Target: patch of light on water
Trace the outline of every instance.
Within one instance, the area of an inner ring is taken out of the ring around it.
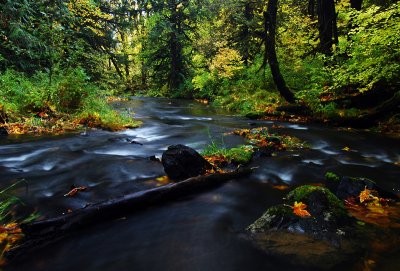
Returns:
[[[305,159],[301,161],[304,163],[313,163],[319,165],[324,165],[323,161],[320,159]]]
[[[21,162],[26,160],[30,158],[41,154],[51,149],[52,148],[45,148],[47,149],[43,149],[37,150],[31,153],[22,155],[21,156],[5,158],[6,159],[2,159],[2,161],[7,162]]]
[[[206,121],[210,121],[214,119],[207,117],[187,117],[177,116],[179,117],[174,117],[170,119],[188,120],[193,120]]]
[[[395,163],[396,161],[392,159],[389,158],[387,154],[383,154],[369,153],[363,153],[360,155],[366,158],[373,158],[378,160],[381,161],[388,163]],[[400,159],[400,156],[397,158]]]
[[[315,150],[319,150],[323,149],[328,146],[329,146],[327,142],[326,141],[322,141],[322,140],[317,142],[311,145],[313,146],[311,148]]]
[[[282,180],[286,182],[290,182],[292,179],[293,175],[291,171],[287,171],[289,172],[279,173],[277,173],[277,176]]]
[[[301,126],[297,124],[291,124],[287,125],[287,127],[292,129],[299,130],[308,130],[308,129],[307,127]]]
[[[147,142],[149,142],[163,139],[169,137],[168,135],[162,135],[162,129],[158,127],[144,127],[142,128],[130,129],[120,132],[119,133],[119,134],[131,136],[139,138]]]
[[[56,164],[57,163],[51,162],[53,163],[46,163],[42,166],[43,170],[48,171],[52,170]]]
[[[50,191],[46,191],[42,194],[46,197],[51,197],[55,194],[54,193]]]
[[[368,167],[373,168],[377,167],[379,165],[374,164],[358,162],[355,162],[344,159],[335,159],[342,164],[349,165],[353,165],[364,166]]]
[[[340,153],[341,152],[325,149],[320,149],[320,151],[326,154],[331,155],[336,155]]]

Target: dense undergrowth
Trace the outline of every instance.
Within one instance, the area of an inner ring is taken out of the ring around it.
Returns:
[[[0,75],[0,121],[10,134],[20,134],[29,132],[38,133],[58,133],[83,127],[96,127],[111,130],[118,130],[127,127],[133,127],[139,125],[131,117],[122,115],[114,110],[107,102],[106,96],[108,93],[89,81],[89,78],[82,69],[77,68],[54,74],[50,79],[47,73],[39,72],[30,77],[21,73],[9,69]]]

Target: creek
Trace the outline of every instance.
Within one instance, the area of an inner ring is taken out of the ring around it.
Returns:
[[[152,98],[133,98],[129,101],[115,103],[116,108],[129,114],[134,111],[136,118],[144,122],[140,128],[116,132],[89,129],[86,134],[66,134],[58,136],[10,136],[0,139],[0,188],[4,188],[23,178],[27,182],[14,191],[27,206],[34,206],[43,217],[54,216],[110,198],[160,185],[155,179],[164,175],[162,165],[147,158],[154,155],[158,158],[169,145],[185,144],[199,151],[213,141],[231,147],[242,143],[244,139],[232,135],[220,136],[237,128],[269,127],[272,132],[295,136],[309,143],[310,149],[282,152],[273,157],[264,157],[256,160],[250,165],[256,168],[251,176],[228,182],[218,188],[134,213],[118,220],[110,221],[76,232],[57,242],[39,249],[6,267],[5,270],[44,270],[59,271],[82,270],[89,271],[128,270],[219,270],[310,270],[288,264],[270,257],[238,237],[237,233],[253,222],[270,206],[280,203],[286,192],[273,187],[277,185],[297,186],[302,184],[323,183],[325,172],[332,171],[341,175],[366,177],[375,181],[384,189],[400,194],[400,167],[394,163],[400,162],[400,147],[399,140],[363,131],[332,128],[314,125],[249,120],[209,106],[190,101]],[[379,270],[400,270],[400,251],[379,258]],[[72,185],[89,187],[74,197],[64,197]]]

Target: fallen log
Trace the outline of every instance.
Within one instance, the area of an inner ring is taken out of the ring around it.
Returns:
[[[159,187],[126,195],[88,206],[60,216],[52,218],[19,225],[24,235],[24,241],[18,246],[6,253],[6,258],[11,259],[30,249],[41,246],[59,239],[70,232],[84,228],[88,226],[112,219],[120,218],[131,212],[145,209],[147,207],[155,205],[210,188],[218,186],[224,182],[235,178],[242,177],[251,173],[251,169],[243,168],[239,168],[238,170],[226,173],[219,173],[194,177],[176,183],[172,183]]]

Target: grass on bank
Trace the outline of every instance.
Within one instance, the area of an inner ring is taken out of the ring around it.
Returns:
[[[259,128],[247,129],[241,129],[235,130],[230,133],[235,135],[244,137],[246,140],[246,144],[231,148],[225,148],[223,143],[219,144],[213,140],[211,144],[207,145],[201,153],[204,158],[215,167],[219,168],[231,165],[245,165],[249,163],[256,151],[260,150],[271,154],[279,151],[299,149],[309,148],[308,144],[295,137],[271,133],[267,127],[257,127]]]
[[[109,130],[119,130],[125,128],[138,126],[139,122],[132,119],[132,117],[115,111],[107,102],[107,97],[110,93],[101,89],[89,81],[89,78],[82,69],[78,68],[70,70],[62,71],[54,75],[50,78],[48,73],[39,72],[30,77],[12,70],[8,70],[0,75],[0,125],[6,128],[10,134],[38,133],[59,133],[70,130],[76,130],[83,126],[101,128]]]
[[[22,223],[26,223],[34,220],[38,218],[38,214],[36,213],[21,214],[17,209],[23,204],[20,199],[12,195],[12,190],[24,183],[24,180],[21,180],[4,189],[0,191],[0,266],[5,264],[6,262],[4,257],[5,253],[17,245],[24,236],[23,232],[19,226]]]

